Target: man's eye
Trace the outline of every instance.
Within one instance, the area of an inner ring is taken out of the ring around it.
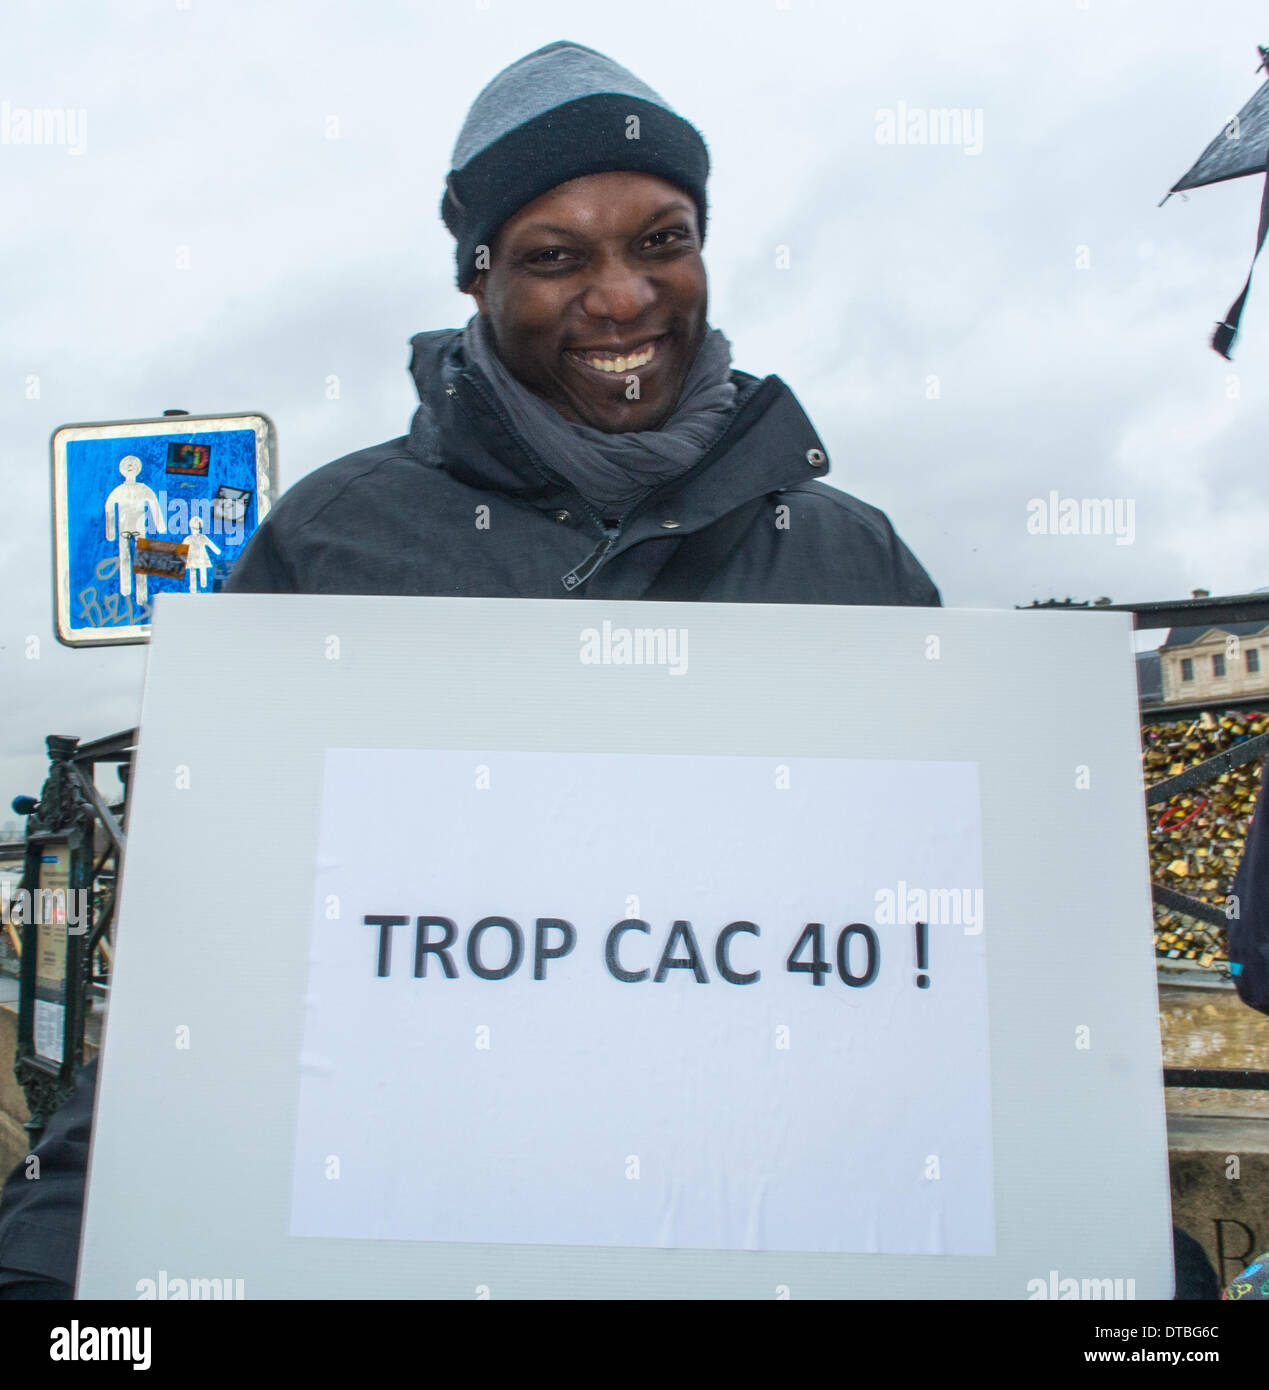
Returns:
[[[529,264],[555,265],[563,263],[560,258],[568,257],[569,253],[565,248],[554,247],[545,249],[529,257]]]
[[[650,235],[649,242],[654,243],[653,250],[658,246],[674,245],[679,240],[691,237],[687,229],[675,228],[673,229],[662,229]],[[674,238],[674,241],[665,241],[657,242],[656,238]]]

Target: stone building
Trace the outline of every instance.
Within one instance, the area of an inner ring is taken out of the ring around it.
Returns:
[[[1240,623],[1206,624],[1172,629],[1160,650],[1163,703],[1189,704],[1207,700],[1248,699],[1263,695],[1269,700],[1269,622],[1253,621]]]

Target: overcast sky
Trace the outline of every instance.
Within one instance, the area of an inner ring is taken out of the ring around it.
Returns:
[[[1269,432],[1269,284],[1252,291],[1233,365],[1209,350],[1208,335],[1243,283],[1254,239],[1262,180],[1244,178],[1157,203],[1258,86],[1256,43],[1269,41],[1263,5],[1182,0],[913,0],[881,6],[848,0],[642,0],[636,7],[501,0],[278,0],[264,5],[235,0],[7,0],[0,71],[1,304],[0,435],[7,524],[0,533],[2,718],[0,825],[15,793],[39,793],[46,733],[102,736],[137,722],[145,648],[67,651],[52,638],[48,435],[60,424],[153,416],[170,407],[203,414],[264,410],[277,423],[282,488],[341,454],[406,433],[416,396],[404,369],[413,332],[463,324],[473,307],[454,287],[453,245],[437,211],[454,139],[470,101],[501,66],[556,38],[581,41],[625,63],[703,132],[711,151],[710,322],[731,337],[737,368],[780,375],[801,399],[834,460],[830,482],[884,509],[953,606],[1005,608],[1050,596],[1133,601],[1250,590],[1269,583],[1265,440]],[[1027,501],[1051,493],[1133,502],[1133,539],[1029,534]],[[905,111],[955,108],[972,113],[962,145],[879,142],[902,106]],[[13,144],[18,107],[85,112],[81,149]]]

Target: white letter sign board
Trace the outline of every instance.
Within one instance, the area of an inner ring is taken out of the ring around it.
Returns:
[[[162,1279],[238,1280],[249,1297],[771,1297],[1033,1297],[1068,1280],[1129,1280],[1139,1299],[1172,1294],[1168,1174],[1131,628],[1126,615],[794,606],[223,595],[210,602],[164,596],[149,657],[81,1257],[79,1296],[133,1298]],[[208,700],[206,653],[231,675]]]

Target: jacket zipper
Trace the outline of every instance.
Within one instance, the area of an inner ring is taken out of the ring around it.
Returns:
[[[609,527],[586,499],[564,479],[547,469],[517,431],[502,406],[480,383],[476,373],[464,370],[463,375],[501,424],[513,442],[542,479],[576,498],[582,509],[605,537],[577,566],[561,577],[564,588],[572,591],[588,580],[601,566],[616,546],[627,523],[648,508],[658,497],[681,487],[711,462],[762,390],[766,381],[759,381],[737,405],[728,424],[702,457],[687,473],[657,487],[629,507],[618,519],[615,527]]]

